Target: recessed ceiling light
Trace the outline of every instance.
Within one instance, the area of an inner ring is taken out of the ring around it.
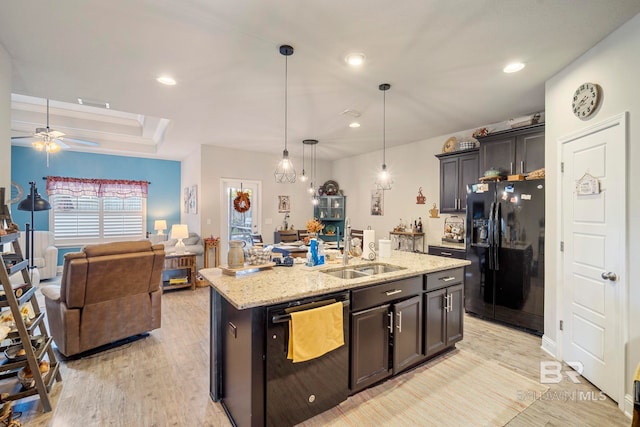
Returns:
[[[356,122],[351,122],[349,125],[350,128],[358,128],[360,127],[360,123]]]
[[[161,76],[156,79],[159,83],[166,85],[173,86],[171,85],[176,85],[176,81],[172,77],[166,76]]]
[[[515,62],[509,64],[503,68],[503,72],[508,73],[512,73],[517,72],[521,70],[525,67],[525,64],[520,62]]]
[[[352,54],[348,54],[345,58],[345,62],[351,66],[359,66],[363,64],[365,60],[365,55],[362,53],[350,53]]]

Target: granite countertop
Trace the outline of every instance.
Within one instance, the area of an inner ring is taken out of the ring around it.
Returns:
[[[391,258],[379,259],[374,262],[406,267],[402,270],[352,279],[341,279],[321,272],[323,271],[342,267],[341,263],[312,268],[299,264],[289,267],[280,267],[234,276],[224,275],[219,268],[200,269],[199,273],[208,281],[210,285],[237,309],[245,309],[263,306],[360,287],[454,268],[463,267],[471,263],[466,260],[393,250]],[[349,266],[372,264],[373,262],[357,259],[350,259]]]

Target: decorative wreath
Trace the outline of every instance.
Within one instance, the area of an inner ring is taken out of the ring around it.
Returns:
[[[238,191],[236,197],[233,202],[235,210],[241,213],[247,212],[250,208],[250,204],[249,193],[247,192]]]

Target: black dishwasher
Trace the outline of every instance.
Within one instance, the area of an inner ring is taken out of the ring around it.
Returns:
[[[292,426],[327,410],[337,405],[348,397],[349,359],[349,312],[349,292],[342,293],[307,299],[287,304],[272,306],[267,309],[266,376],[266,426]],[[290,312],[314,308],[338,301],[343,302],[343,326],[345,345],[309,361],[294,363],[287,358]]]

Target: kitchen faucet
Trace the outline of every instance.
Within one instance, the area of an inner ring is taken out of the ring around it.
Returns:
[[[345,266],[348,264],[349,253],[351,249],[351,230],[350,219],[348,216],[345,220],[344,231],[344,242],[343,255],[342,259]]]

